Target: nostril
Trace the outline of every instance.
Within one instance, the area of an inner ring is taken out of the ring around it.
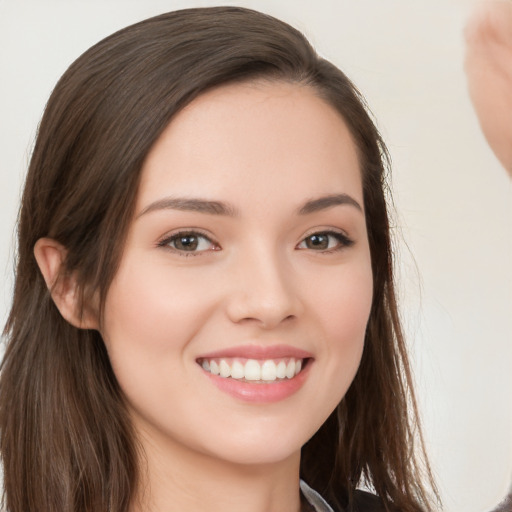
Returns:
[[[276,327],[285,321],[290,322],[296,319],[302,310],[302,305],[296,292],[285,283],[280,275],[262,276],[258,280],[258,276],[253,270],[251,283],[247,281],[247,277],[244,277],[244,281],[232,280],[233,286],[226,302],[226,313],[231,321],[238,324],[242,323],[253,322],[266,329]]]

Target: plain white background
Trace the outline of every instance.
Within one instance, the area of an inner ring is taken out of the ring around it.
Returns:
[[[493,507],[507,491],[512,472],[512,184],[486,145],[469,101],[463,71],[463,25],[475,0],[278,0],[224,0],[223,4],[241,5],[268,12],[294,25],[306,33],[319,52],[343,69],[355,82],[367,98],[393,158],[392,188],[397,212],[394,218],[403,318],[410,345],[428,448],[447,512],[483,512]],[[22,183],[39,119],[54,83],[76,57],[101,38],[133,22],[173,9],[220,4],[213,1],[170,1],[0,0],[0,279],[3,284],[0,295],[0,320],[5,321],[11,299],[15,219]]]

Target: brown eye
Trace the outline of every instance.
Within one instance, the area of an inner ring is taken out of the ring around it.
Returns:
[[[341,233],[333,231],[323,232],[314,233],[305,238],[297,247],[299,249],[307,249],[319,252],[327,252],[339,250],[351,246],[354,242],[345,235]]]
[[[305,241],[306,247],[309,249],[324,250],[329,248],[329,236],[325,234],[315,234],[306,238]]]
[[[181,253],[197,254],[203,252],[213,250],[217,250],[218,246],[203,234],[196,232],[179,232],[161,241],[158,245],[161,247],[166,247],[176,252]]]
[[[193,235],[182,235],[175,238],[173,241],[174,248],[178,250],[189,251],[195,251],[199,244],[199,240],[197,236]]]

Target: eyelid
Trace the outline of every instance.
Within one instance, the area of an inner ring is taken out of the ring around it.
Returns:
[[[167,234],[160,238],[156,245],[161,248],[168,250],[180,256],[197,256],[207,252],[220,250],[220,246],[212,236],[200,228],[179,228]],[[215,248],[196,251],[186,251],[177,249],[169,245],[173,240],[186,235],[194,235],[205,239],[212,244]]]
[[[312,229],[305,233],[297,245],[297,247],[306,241],[310,237],[314,235],[321,235],[332,236],[337,239],[339,243],[333,248],[315,251],[324,254],[339,251],[352,246],[356,243],[347,233],[340,229],[334,228],[320,228],[322,227]],[[308,248],[302,248],[298,250],[308,250]]]
[[[340,228],[331,227],[327,226],[320,226],[314,228],[308,229],[302,237],[302,240],[312,235],[317,234],[328,234],[339,235],[348,239],[350,239],[350,237],[346,231]]]

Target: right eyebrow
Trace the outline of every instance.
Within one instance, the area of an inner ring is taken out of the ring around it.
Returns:
[[[145,207],[137,216],[138,218],[152,211],[170,209],[203,213],[213,215],[221,215],[233,217],[239,215],[233,206],[223,202],[207,200],[199,198],[190,198],[166,197],[152,203]]]

